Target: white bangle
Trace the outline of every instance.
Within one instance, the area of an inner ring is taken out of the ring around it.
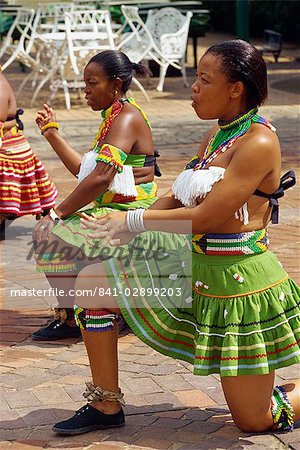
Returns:
[[[127,227],[130,232],[142,232],[147,231],[144,225],[143,216],[145,209],[139,208],[138,208],[134,210],[128,210],[126,214],[126,223]]]
[[[57,223],[61,223],[62,221],[63,220],[59,217],[53,207],[49,212],[49,215],[53,222],[54,221],[57,225]]]

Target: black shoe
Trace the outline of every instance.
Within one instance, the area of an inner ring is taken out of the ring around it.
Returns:
[[[81,332],[79,326],[70,326],[65,323],[63,323],[59,320],[55,320],[47,327],[39,330],[32,334],[32,340],[57,340],[69,338],[77,338],[81,336]]]
[[[89,405],[85,405],[76,412],[74,416],[67,420],[58,423],[53,426],[52,430],[57,433],[71,435],[75,435],[84,433],[95,430],[113,428],[121,427],[125,425],[125,420],[124,413],[122,408],[118,413],[114,414],[105,414],[99,411],[95,408]]]

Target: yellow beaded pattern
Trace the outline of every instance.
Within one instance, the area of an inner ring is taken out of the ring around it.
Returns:
[[[50,128],[54,128],[58,130],[59,128],[59,124],[56,122],[50,122],[41,127],[40,132],[41,130],[41,134],[43,134],[46,130]]]

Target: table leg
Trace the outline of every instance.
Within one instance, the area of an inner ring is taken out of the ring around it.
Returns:
[[[192,37],[193,41],[193,47],[194,63],[194,68],[197,68],[198,59],[197,58],[197,36],[194,36]]]

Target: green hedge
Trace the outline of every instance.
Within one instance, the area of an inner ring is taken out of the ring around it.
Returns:
[[[250,32],[250,36],[263,37],[263,29],[270,29],[282,33],[285,40],[300,41],[300,0],[249,0]],[[212,27],[217,31],[225,31],[235,33],[236,29],[236,17],[235,13],[236,5],[236,0],[203,0],[203,7],[209,9],[211,18],[210,22]]]

